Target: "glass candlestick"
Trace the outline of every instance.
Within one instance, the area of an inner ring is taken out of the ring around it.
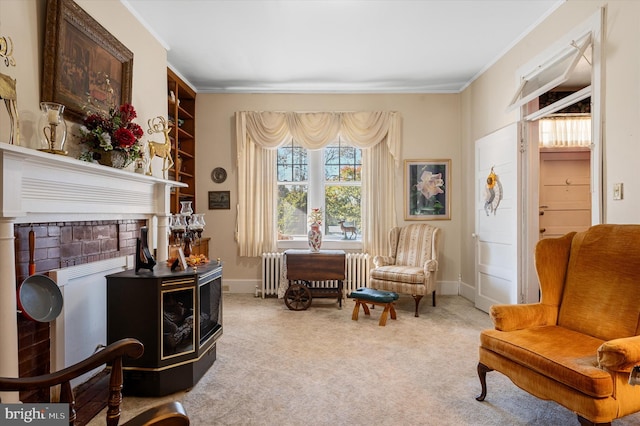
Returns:
[[[62,155],[67,155],[67,151],[64,150],[64,145],[66,141],[67,126],[63,116],[65,106],[61,104],[50,102],[40,102],[41,113],[38,125],[39,137],[41,144],[40,151]]]
[[[184,216],[189,216],[193,214],[192,203],[191,201],[182,201],[180,202],[181,206],[180,214]]]
[[[196,232],[198,236],[199,241],[200,240],[205,226],[204,214],[194,214],[193,217],[194,217],[193,222],[192,228],[194,232]]]
[[[171,223],[171,229],[174,239],[179,246],[181,244],[184,234],[186,231],[186,224],[183,216],[177,214],[173,216]]]
[[[199,222],[203,229],[205,227],[206,223],[204,218],[205,214],[201,213],[199,214],[197,214]]]
[[[191,216],[191,220],[189,224],[189,229],[193,235],[194,239],[197,235],[198,243],[202,242],[201,241],[202,235],[204,228],[204,223],[203,214],[194,214]]]
[[[185,231],[186,229],[186,222],[184,216],[176,214],[173,219],[173,230],[181,233]]]

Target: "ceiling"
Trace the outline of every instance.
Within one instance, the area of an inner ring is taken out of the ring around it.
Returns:
[[[504,54],[518,41],[565,0],[120,0],[168,50],[168,65],[185,79],[200,93],[438,93],[459,92]]]

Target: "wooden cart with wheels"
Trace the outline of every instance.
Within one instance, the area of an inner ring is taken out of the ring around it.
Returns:
[[[285,293],[284,300],[287,307],[292,310],[306,310],[311,304],[313,298],[335,298],[341,309],[343,296],[343,282],[345,278],[345,252],[341,250],[321,250],[317,252],[312,252],[308,250],[297,250],[291,249],[285,251],[285,263],[289,285]],[[317,287],[312,284],[317,281],[337,281],[337,286],[327,287]]]
[[[287,307],[291,310],[306,310],[311,304],[312,299],[312,295],[310,290],[308,286],[304,284],[290,284],[286,291],[284,298],[285,303]]]

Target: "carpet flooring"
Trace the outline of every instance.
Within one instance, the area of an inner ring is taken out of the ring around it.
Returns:
[[[281,300],[273,298],[262,299],[246,294],[225,294],[223,305],[223,334],[217,344],[217,361],[192,389],[161,398],[124,397],[122,421],[161,401],[176,400],[182,401],[194,425],[525,425],[579,425],[575,414],[552,402],[539,400],[516,387],[509,379],[496,372],[487,374],[488,394],[484,403],[474,399],[480,390],[476,369],[479,331],[492,326],[487,314],[476,309],[470,301],[458,296],[439,296],[435,307],[423,302],[418,319],[413,316],[413,299],[402,295],[396,306],[397,320],[388,320],[385,328],[378,325],[381,308],[373,309],[369,318],[361,310],[358,322],[351,320],[353,301],[347,300],[341,310],[329,299],[316,299],[307,311],[289,311]],[[615,426],[640,425],[640,413],[613,422]],[[103,425],[105,417],[102,411],[88,425]]]

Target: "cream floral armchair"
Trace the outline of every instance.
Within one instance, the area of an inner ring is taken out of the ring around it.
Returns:
[[[375,256],[373,260],[375,267],[370,272],[370,287],[375,289],[391,291],[402,294],[411,294],[415,300],[415,316],[419,317],[419,303],[424,295],[432,294],[432,304],[436,307],[436,292],[435,275],[438,268],[438,252],[439,228],[426,224],[414,224],[401,227],[393,227],[389,233],[389,256]]]

